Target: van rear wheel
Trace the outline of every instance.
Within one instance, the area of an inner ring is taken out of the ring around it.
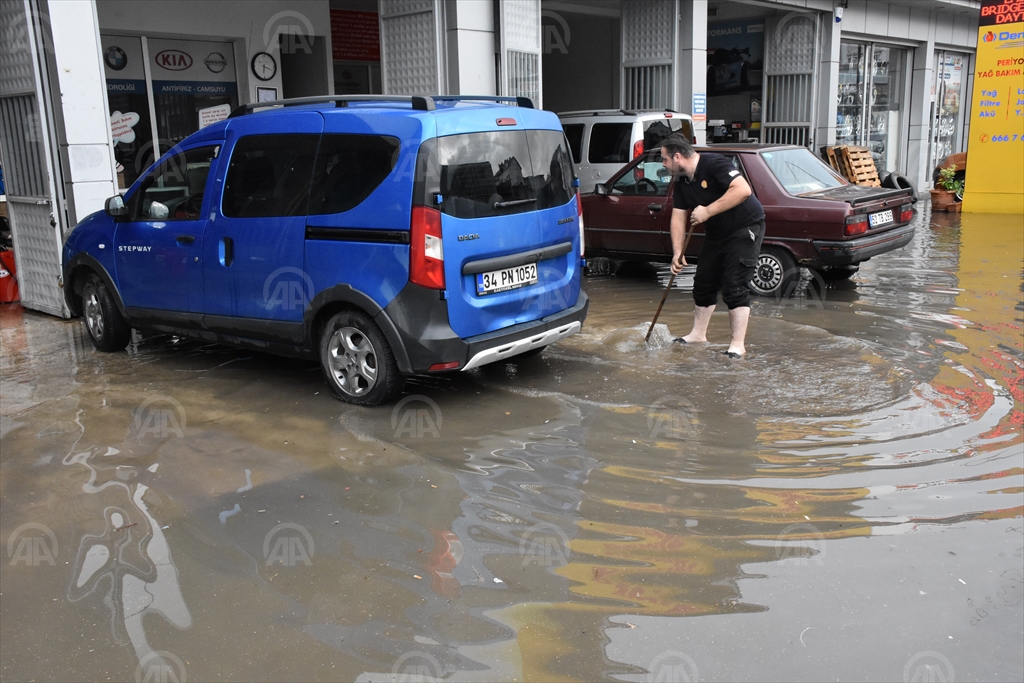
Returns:
[[[320,344],[321,367],[332,392],[343,401],[359,405],[379,405],[390,401],[399,395],[405,381],[397,367],[392,350],[376,324],[361,311],[342,311],[331,317],[323,328]]]

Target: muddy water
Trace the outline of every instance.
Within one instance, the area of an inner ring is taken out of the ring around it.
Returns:
[[[592,311],[583,332],[534,358],[462,374],[410,381],[398,405],[371,409],[348,408],[331,399],[315,365],[162,337],[142,340],[120,355],[93,352],[81,326],[5,306],[0,311],[2,358],[0,489],[0,676],[5,680],[748,680],[1021,680],[1024,570],[1023,306],[1024,226],[1020,217],[964,216],[962,220],[924,214],[912,245],[867,263],[852,281],[824,288],[807,276],[803,297],[755,301],[745,360],[726,359],[727,316],[716,312],[707,345],[679,346],[670,339],[687,331],[693,305],[685,291],[674,290],[649,345],[642,340],[668,274],[646,264],[587,279]]]

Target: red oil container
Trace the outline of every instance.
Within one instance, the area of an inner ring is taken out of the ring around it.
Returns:
[[[0,252],[0,303],[12,303],[20,300],[20,297],[16,273],[15,255],[13,250],[4,250]]]

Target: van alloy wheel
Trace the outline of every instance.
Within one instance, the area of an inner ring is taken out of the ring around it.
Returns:
[[[97,274],[90,274],[82,288],[81,309],[89,335],[96,349],[105,352],[120,351],[128,345],[131,335],[131,328],[118,309],[114,298],[104,282]]]
[[[329,361],[332,374],[343,392],[355,397],[363,396],[370,392],[377,383],[377,353],[364,333],[353,327],[344,327],[334,331],[329,344]]]
[[[342,401],[362,405],[377,405],[390,401],[399,394],[404,384],[404,378],[399,371],[391,348],[377,325],[363,311],[347,310],[334,314],[323,326],[320,338],[320,360],[325,377],[333,393]]]

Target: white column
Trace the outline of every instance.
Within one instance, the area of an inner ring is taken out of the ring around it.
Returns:
[[[934,95],[934,66],[935,44],[931,33],[928,39],[913,51],[913,71],[911,87],[911,105],[909,115],[909,141],[906,168],[908,178],[919,191],[930,185],[931,177],[929,165],[930,135],[930,128]]]
[[[65,135],[61,141],[61,155],[64,161],[63,178],[68,201],[71,227],[87,215],[104,208],[104,200],[118,193],[116,178],[106,85],[102,63],[102,52],[95,2],[58,2],[49,5],[54,57],[60,92],[58,98],[55,93],[53,106],[61,108]]]
[[[677,61],[676,70],[679,75],[675,106],[678,111],[693,115],[694,132],[697,144],[701,145],[706,143],[707,61],[707,26],[708,4],[707,0],[680,0],[679,39],[680,50],[675,57]],[[705,114],[698,114],[693,111],[694,94],[703,99]]]
[[[459,95],[496,95],[495,68],[495,11],[493,2],[482,0],[446,0],[445,6],[448,83],[448,94]]]
[[[816,130],[814,138],[816,147],[836,145],[837,95],[839,87],[839,61],[842,23],[835,21],[834,15],[823,14],[822,48],[820,56],[817,96],[818,110],[814,113]]]

